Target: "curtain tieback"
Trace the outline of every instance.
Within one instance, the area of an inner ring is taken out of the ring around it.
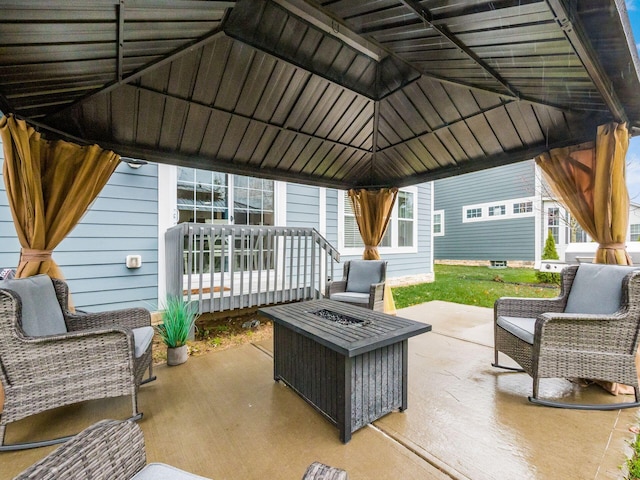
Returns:
[[[51,260],[53,250],[44,250],[25,248],[21,248],[21,256],[20,260],[23,261],[41,261],[39,262]]]
[[[623,243],[610,243],[606,244],[602,243],[603,244],[599,244],[599,248],[604,249],[623,249],[627,246]]]

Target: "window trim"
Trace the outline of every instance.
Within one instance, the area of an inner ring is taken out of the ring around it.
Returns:
[[[414,199],[413,208],[413,246],[407,247],[397,247],[398,239],[397,235],[398,229],[398,201],[395,202],[389,224],[393,232],[391,246],[387,247],[379,246],[378,250],[381,255],[398,254],[411,254],[418,253],[418,239],[419,217],[418,218],[419,203],[418,186],[411,186],[399,189],[399,191],[405,192],[413,194]],[[345,247],[344,236],[344,228],[346,190],[338,190],[338,249],[342,256],[361,256],[363,252],[363,247]]]
[[[436,210],[432,211],[432,235],[435,237],[445,236],[445,210],[443,209],[441,210]],[[440,232],[435,232],[434,227],[436,225],[435,218],[436,215],[440,215],[440,220],[439,224],[440,226]]]
[[[505,220],[518,218],[535,217],[534,207],[535,197],[522,197],[505,200],[474,204],[462,205],[462,222],[467,223],[488,221]],[[532,203],[532,208],[530,212],[514,212],[514,205],[523,203]],[[479,210],[482,214],[478,216],[467,217],[472,210]],[[504,208],[505,214],[495,214],[495,208]],[[492,215],[489,215],[490,209],[494,209]]]

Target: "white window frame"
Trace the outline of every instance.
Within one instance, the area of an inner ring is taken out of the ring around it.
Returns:
[[[432,212],[432,232],[433,236],[445,236],[445,210],[436,210]],[[440,226],[440,232],[436,232],[435,229],[436,222],[435,219],[438,214],[440,217],[440,222],[438,223]]]
[[[378,247],[380,255],[418,253],[418,227],[419,229],[418,216],[419,205],[418,188],[415,186],[400,188],[401,191],[413,194],[414,198],[413,209],[413,245],[409,247],[399,247],[397,234],[398,230],[398,202],[395,203],[389,225],[392,230],[391,246],[386,247],[382,246]],[[347,193],[343,190],[338,190],[338,224],[339,228],[338,243],[338,248],[341,254],[345,256],[361,256],[363,252],[364,247],[345,247],[344,236],[345,200]]]
[[[534,200],[528,200],[530,201],[517,202],[513,202],[511,205],[511,211],[513,215],[519,215],[517,216],[523,215],[529,213],[533,213],[534,208],[533,201]],[[527,210],[515,212],[517,211],[515,211],[517,205],[518,207],[523,206]]]
[[[487,208],[488,210],[488,217],[498,217],[505,216],[507,211],[507,207],[505,203],[499,204],[495,203],[497,204],[491,205]]]
[[[533,208],[535,197],[521,197],[507,200],[467,205],[462,206],[462,222],[465,223],[502,220],[527,217],[534,217],[535,213]],[[514,213],[514,204],[532,203],[531,211]],[[479,211],[482,215],[469,217],[467,215],[473,211]],[[500,209],[504,208],[504,215],[500,212],[496,214],[496,208]],[[492,213],[490,216],[490,210]]]

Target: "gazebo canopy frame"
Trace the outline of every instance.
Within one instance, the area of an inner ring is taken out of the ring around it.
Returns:
[[[0,110],[27,120],[48,136],[98,145],[127,157],[344,189],[398,187],[529,159],[551,149],[593,141],[598,126],[610,122],[627,122],[632,135],[640,125],[638,57],[623,0],[432,0],[419,2],[414,0],[240,0],[236,2],[176,0],[3,0],[0,21]]]

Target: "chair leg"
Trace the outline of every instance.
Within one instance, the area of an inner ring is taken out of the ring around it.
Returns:
[[[149,373],[147,378],[142,380],[139,385],[143,385],[151,382],[156,380],[158,378],[157,377],[153,375],[153,362],[150,362],[148,370]]]
[[[512,367],[501,365],[499,362],[499,351],[496,349],[494,349],[495,354],[494,352],[495,358],[494,356],[494,361],[491,365],[496,368],[500,368],[506,370],[521,373],[525,372],[525,370],[519,367]]]
[[[574,404],[563,402],[558,402],[550,400],[546,400],[538,398],[538,387],[539,379],[534,379],[533,391],[533,395],[527,398],[531,403],[544,406],[559,408],[582,410],[590,410],[611,411],[615,410],[640,407],[640,393],[638,387],[634,387],[635,402],[627,402],[604,404]]]

